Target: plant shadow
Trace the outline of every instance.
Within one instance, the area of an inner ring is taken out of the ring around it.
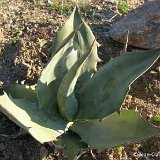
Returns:
[[[20,53],[21,46],[20,42],[15,43],[17,44],[10,43],[12,44],[4,44],[2,51],[3,52],[1,58],[0,56],[1,61],[0,66],[0,81],[3,82],[4,86],[6,84],[12,84],[16,82],[16,81],[20,82],[25,79],[27,72],[27,66],[23,64],[15,64],[15,60],[16,58]]]

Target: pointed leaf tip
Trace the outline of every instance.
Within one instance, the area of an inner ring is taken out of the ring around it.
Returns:
[[[108,115],[114,112],[119,110],[124,100],[127,93],[128,93],[129,87],[133,82],[153,65],[158,58],[160,54],[160,49],[156,49],[156,50],[145,51],[125,53],[120,56],[110,60],[107,64],[102,67],[91,79],[86,82],[79,92],[79,109],[77,117],[77,119],[102,119]]]

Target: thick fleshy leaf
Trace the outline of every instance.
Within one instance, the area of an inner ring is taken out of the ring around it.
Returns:
[[[73,33],[78,29],[75,29],[74,31],[70,33],[70,34],[67,38],[69,37],[69,40],[66,41],[66,39],[63,40],[65,41],[60,43],[64,45],[64,46],[58,45],[61,47],[56,49],[58,52],[53,56],[51,60],[47,65],[45,69],[43,70],[41,75],[37,83],[37,93],[40,104],[40,108],[46,109],[45,110],[49,113],[54,114],[58,114],[57,96],[57,92],[60,84],[64,76],[71,67],[77,60],[78,57],[77,52],[73,47]]]
[[[78,152],[79,154],[81,150],[86,148],[88,147],[87,144],[83,143],[78,135],[72,132],[67,132],[65,133],[61,136],[56,139],[58,139],[57,144],[61,146],[63,146],[65,155],[67,155],[67,159],[69,160],[73,160],[78,154]]]
[[[85,62],[89,56],[91,52],[95,41],[94,41],[88,50],[87,53],[83,54],[75,63],[72,67],[64,77],[62,81],[58,90],[58,92],[57,96],[59,109],[61,116],[69,121],[72,121],[76,115],[78,110],[78,103],[74,92],[75,86],[80,75],[81,73],[82,75],[83,71],[82,69]]]
[[[85,120],[79,120],[73,124],[70,129],[75,132],[81,137],[82,141],[89,145],[92,149],[97,149],[99,150],[108,149],[122,145],[127,143],[131,143],[145,138],[153,135],[157,133],[159,133],[160,129],[157,128],[151,125],[146,122],[140,117],[138,113],[132,110],[130,111],[126,110],[122,110],[119,115],[118,113],[114,113],[103,119],[103,121],[95,120],[89,120],[83,121]]]
[[[62,28],[57,34],[52,49],[52,53],[53,57],[44,70],[38,82],[37,89],[38,97],[40,102],[40,106],[45,109],[50,113],[54,113],[58,112],[57,101],[56,97],[58,88],[64,76],[67,72],[72,66],[79,58],[80,57],[87,52],[88,48],[92,45],[92,43],[95,39],[95,38],[92,32],[87,24],[82,20],[77,7],[76,7],[68,20]],[[81,74],[81,78],[78,82],[77,88],[80,88],[82,81],[87,81],[96,70],[97,63],[99,60],[97,53],[97,49],[98,43],[96,42],[95,41],[91,55],[89,57],[83,66],[83,70],[82,68],[84,74]],[[70,39],[66,45],[62,48],[61,42],[62,43],[66,42],[66,39],[68,39],[68,35],[72,35],[72,34],[76,29],[77,33],[75,37]],[[77,32],[77,28],[79,29]],[[57,54],[57,50],[59,51]],[[61,50],[58,49],[61,48]]]
[[[47,113],[40,109],[39,108],[37,103],[26,101],[28,100],[22,99],[15,99],[10,96],[12,95],[8,96],[5,92],[4,94],[0,96],[0,111],[5,114],[8,118],[24,129],[28,132],[36,139],[41,143],[50,141],[55,140],[56,140],[57,137],[64,133],[65,130],[67,130],[67,125],[67,124],[69,124],[60,118],[55,116],[51,116]]]
[[[160,54],[160,49],[156,49],[158,50],[143,51],[137,52],[125,53],[120,56],[116,58],[112,59],[105,65],[89,80],[86,83],[81,89],[79,93],[79,110],[78,112],[77,119],[101,119],[112,113],[116,111],[119,111],[122,104],[129,89],[130,84],[146,71],[158,58]]]

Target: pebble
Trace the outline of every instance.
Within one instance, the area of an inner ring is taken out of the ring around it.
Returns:
[[[4,144],[4,143],[0,143],[0,151],[6,150],[4,149],[6,148]]]
[[[23,156],[21,155],[19,155],[18,158],[19,160],[23,160]]]
[[[27,155],[31,155],[31,151],[27,151]]]
[[[3,151],[3,154],[6,159],[10,158],[9,157],[9,153],[5,151]]]
[[[48,154],[48,151],[43,145],[40,149],[40,154],[39,152],[40,156],[40,159],[44,159]]]

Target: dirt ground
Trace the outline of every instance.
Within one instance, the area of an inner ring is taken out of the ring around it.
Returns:
[[[20,0],[0,0],[0,81],[0,87],[17,83],[35,84],[44,66],[48,61],[50,57],[50,48],[54,39],[56,32],[64,23],[68,16],[68,14],[63,13],[63,14],[53,8],[50,4],[46,3],[35,4],[34,1],[28,0],[24,1]],[[0,160],[57,160],[65,157],[55,150],[51,145],[47,144],[42,145],[35,140],[28,134],[24,134],[17,136],[20,130],[18,126],[12,122],[4,115],[0,111]],[[117,9],[116,3],[111,3],[107,1],[97,1],[87,8],[86,12],[82,12],[83,17],[88,23],[93,31],[96,38],[100,45],[98,52],[99,56],[103,61],[99,64],[99,68],[111,58],[120,55],[123,49],[124,45],[114,41],[109,37],[107,33],[112,23],[119,20],[124,16]],[[160,71],[158,66],[160,66],[160,61],[158,61],[152,68],[132,84],[131,89],[127,97],[123,106],[131,109],[135,109],[142,113],[144,118],[154,124],[160,127],[160,124],[153,121],[151,117],[155,115],[160,115]],[[121,160],[119,159],[128,160],[136,159],[155,160],[160,159],[160,139],[159,135],[155,135],[138,143],[121,146],[122,151],[120,153],[117,148],[99,153],[96,150],[92,153],[89,151],[81,156],[80,160]],[[136,8],[141,3],[131,1],[132,8]],[[139,50],[138,48],[134,48],[129,46],[127,51]],[[42,51],[45,55],[38,55],[37,48]]]

